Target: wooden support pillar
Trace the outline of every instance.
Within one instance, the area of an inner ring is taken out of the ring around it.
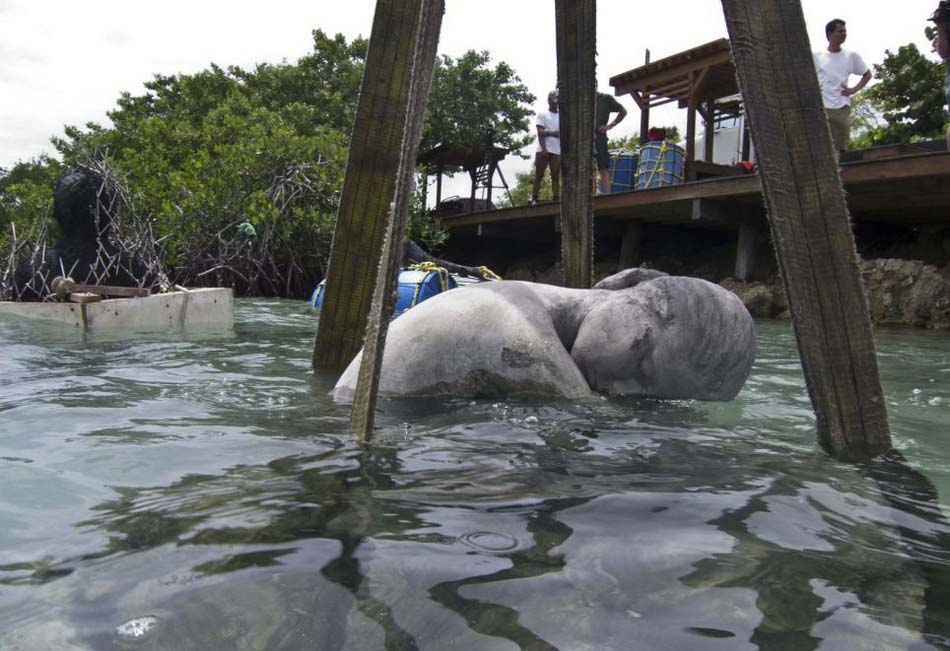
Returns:
[[[421,195],[421,201],[423,209],[425,209],[427,205],[428,193],[428,188],[429,168],[430,167],[426,166],[423,171],[422,180]]]
[[[694,162],[695,157],[696,122],[697,104],[697,100],[691,87],[688,99],[687,110],[686,145],[685,155],[686,181],[695,180]],[[691,86],[694,84],[691,78]]]
[[[422,0],[377,0],[374,18],[350,145],[346,171],[327,272],[324,296],[315,342],[312,362],[315,369],[342,371],[355,356],[363,343],[364,332],[375,286],[387,218],[394,198],[395,181],[405,129],[411,70]]]
[[[433,73],[444,7],[444,0],[403,0],[415,13],[412,47],[408,49],[407,71],[409,75],[408,99],[404,114],[403,135],[396,169],[391,171],[395,179],[393,200],[386,224],[378,275],[367,325],[361,363],[352,408],[350,428],[363,441],[372,433],[379,379],[389,322],[395,307],[411,193],[411,186]]]
[[[436,197],[436,210],[441,203],[442,197],[442,179],[444,171],[443,166],[439,165],[437,169]]]
[[[800,0],[722,0],[739,82],[752,131],[771,230],[790,307],[807,387],[816,416],[817,436],[822,446],[838,459],[865,461],[889,450],[891,446],[867,303],[835,153],[826,124]]]
[[[625,227],[621,242],[621,249],[618,264],[617,272],[636,267],[640,265],[641,252],[640,243],[641,245],[642,230],[641,223],[637,221],[628,221]]]
[[[471,182],[470,193],[470,201],[469,208],[468,212],[475,212],[475,204],[477,185],[477,170],[473,168],[468,170],[470,177]]]
[[[712,100],[706,101],[704,143],[704,160],[708,163],[713,163],[714,149],[715,102]]]
[[[486,206],[491,204],[492,200],[492,194],[495,173],[497,164],[493,159],[489,164],[488,175],[488,179],[486,191],[486,199],[487,203]]]
[[[759,241],[757,229],[752,225],[743,221],[739,226],[735,267],[733,275],[735,279],[743,282],[747,282],[751,279],[755,263],[755,256]]]
[[[751,161],[751,133],[748,120],[743,116],[742,123],[742,133],[741,156],[741,161]]]
[[[596,0],[555,0],[556,14],[557,60],[560,120],[562,187],[560,210],[561,220],[561,257],[565,285],[569,287],[590,288],[593,276],[593,181],[594,168],[592,154],[595,122],[594,107],[596,88],[595,54],[596,42]]]
[[[650,112],[650,97],[648,93],[643,93],[642,97],[643,101],[640,105],[641,110],[640,133],[640,145],[645,144],[648,140]],[[644,65],[649,64],[651,59],[651,53],[649,49],[645,49]]]

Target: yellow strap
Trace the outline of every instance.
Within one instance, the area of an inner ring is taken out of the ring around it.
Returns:
[[[664,155],[667,149],[667,140],[663,139],[660,150],[648,177],[646,183],[646,188],[650,188],[658,168],[662,165]],[[648,148],[651,145],[647,145]]]
[[[410,304],[410,308],[416,306],[418,301],[418,297],[423,283],[417,283],[415,287],[412,299]]]
[[[425,261],[410,265],[407,267],[409,270],[432,271],[436,271],[442,268],[438,266],[434,263],[430,261]]]
[[[408,270],[415,270],[438,273],[442,291],[448,290],[448,279],[449,275],[446,269],[437,265],[430,261],[425,261],[407,266]],[[503,280],[500,276],[496,274],[486,266],[477,267],[484,280]]]
[[[480,266],[476,268],[481,272],[483,279],[487,280],[496,281],[503,279],[498,275],[485,266]]]
[[[424,261],[419,263],[413,264],[406,267],[410,270],[414,270],[428,272],[434,272],[438,274],[440,289],[443,292],[448,290],[449,273],[445,268],[441,267],[430,261]],[[413,299],[411,305],[415,307],[422,283],[418,283],[414,291]]]

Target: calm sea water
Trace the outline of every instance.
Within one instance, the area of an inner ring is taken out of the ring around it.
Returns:
[[[79,650],[132,649],[433,649],[509,650],[934,649],[950,645],[950,530],[943,520],[950,497],[950,334],[913,330],[879,331],[876,339],[895,441],[906,462],[860,467],[830,460],[815,444],[812,416],[789,323],[759,322],[759,355],[750,380],[733,403],[599,399],[591,402],[491,401],[383,402],[374,444],[360,449],[346,432],[347,410],[328,399],[334,379],[308,370],[315,321],[302,301],[237,301],[235,336],[80,340],[34,324],[0,322],[0,649]]]

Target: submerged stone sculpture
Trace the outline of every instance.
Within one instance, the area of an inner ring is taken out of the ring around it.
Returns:
[[[407,397],[441,395],[483,397],[528,394],[559,398],[584,398],[595,392],[604,394],[729,401],[738,393],[748,376],[755,354],[755,328],[750,314],[736,295],[716,285],[696,278],[668,276],[654,270],[632,269],[610,276],[588,291],[520,281],[481,283],[443,293],[409,310],[390,324],[379,384],[380,395]],[[334,388],[334,398],[344,401],[353,399],[362,353],[352,361]]]

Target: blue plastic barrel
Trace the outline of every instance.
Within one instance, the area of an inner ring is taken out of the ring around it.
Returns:
[[[458,285],[454,278],[445,271],[430,271],[405,269],[400,271],[398,282],[398,294],[394,313],[394,317],[399,315],[408,309],[446,290],[454,288]],[[322,280],[313,291],[310,300],[310,306],[319,311],[322,307],[325,280]]]
[[[620,150],[610,152],[609,168],[611,175],[610,193],[614,193],[634,191],[635,187],[635,179],[638,162],[638,156],[636,153]]]
[[[457,286],[454,278],[445,271],[403,270],[399,273],[398,286],[398,296],[394,316],[398,315],[412,307],[442,292]]]
[[[636,190],[640,190],[677,184],[683,182],[685,154],[683,148],[668,139],[663,141],[651,141],[641,146],[637,168]]]

